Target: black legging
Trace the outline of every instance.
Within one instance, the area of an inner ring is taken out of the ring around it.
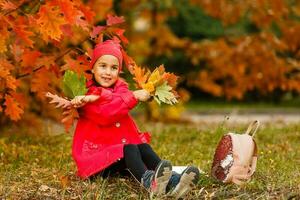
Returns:
[[[139,145],[129,144],[124,146],[124,158],[108,167],[100,173],[103,177],[108,177],[106,176],[114,174],[117,172],[121,172],[126,169],[128,169],[138,181],[141,181],[142,176],[145,172],[147,170],[154,170],[158,164],[161,160],[158,156],[153,150],[149,144],[143,143],[145,144],[137,144]]]

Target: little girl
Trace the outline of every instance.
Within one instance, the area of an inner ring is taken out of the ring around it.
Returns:
[[[139,101],[146,101],[150,98],[150,94],[145,90],[130,91],[126,82],[118,77],[122,68],[122,53],[120,44],[112,40],[108,40],[95,47],[90,65],[93,75],[93,79],[87,83],[88,91],[86,95],[80,96],[76,96],[71,102],[73,106],[79,109],[80,117],[77,124],[74,136],[72,150],[72,156],[76,163],[78,169],[77,174],[83,178],[87,178],[97,174],[105,176],[119,172],[126,169],[149,191],[151,195],[163,195],[167,193],[177,198],[184,196],[197,182],[199,178],[199,171],[196,167],[190,166],[180,175],[172,171],[172,166],[170,162],[166,160],[161,160],[148,143],[149,143],[150,137],[148,133],[139,133],[136,125],[128,112],[135,107]]]

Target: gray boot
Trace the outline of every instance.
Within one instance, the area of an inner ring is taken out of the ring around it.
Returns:
[[[148,170],[146,171],[143,176],[141,180],[142,185],[150,192],[150,196],[160,196],[166,194],[166,188],[170,178],[172,174],[172,166],[170,162],[171,161],[163,160],[158,164],[158,165],[155,170],[156,171]]]
[[[199,179],[200,175],[199,169],[193,166],[188,166],[182,173],[179,182],[174,189],[170,191],[169,195],[173,197],[174,199],[178,199],[182,198],[190,191],[195,187]]]

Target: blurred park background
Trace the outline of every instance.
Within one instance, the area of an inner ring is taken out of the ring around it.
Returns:
[[[167,72],[172,72],[179,76],[177,91],[180,97],[179,103],[174,106],[159,105],[154,102],[139,105],[132,113],[140,126],[153,132],[154,144],[162,155],[171,159],[178,165],[195,163],[205,170],[207,174],[190,198],[259,198],[263,199],[276,198],[299,198],[299,189],[300,182],[299,168],[300,118],[300,1],[296,0],[136,0],[38,0],[28,1],[0,0],[0,164],[1,168],[0,197],[16,199],[43,199],[44,195],[56,199],[69,198],[130,199],[143,199],[145,194],[140,194],[137,188],[128,186],[128,182],[113,180],[112,185],[116,182],[124,189],[116,194],[118,198],[112,197],[90,182],[81,182],[74,177],[75,169],[70,157],[70,147],[72,134],[64,134],[64,128],[60,123],[62,111],[49,104],[44,94],[49,91],[62,96],[61,81],[65,70],[69,69],[87,76],[86,71],[92,47],[103,38],[110,38],[114,35],[120,39],[127,52],[139,66],[147,67],[153,70],[163,63]],[[243,188],[221,185],[210,179],[208,175],[214,148],[221,135],[229,131],[243,131],[247,123],[257,119],[262,121],[262,130],[258,137],[263,158],[255,181]],[[191,149],[186,150],[190,156],[180,160],[173,154],[186,146],[192,142]],[[130,84],[131,88],[135,88],[131,74],[125,69],[122,75]],[[176,134],[177,144],[166,150],[162,145],[172,139]],[[110,183],[99,179],[99,184],[110,191],[116,191]],[[117,17],[107,21],[108,15]],[[143,125],[146,120],[151,125]],[[45,158],[52,160],[52,164]],[[206,146],[205,150],[199,147]]]

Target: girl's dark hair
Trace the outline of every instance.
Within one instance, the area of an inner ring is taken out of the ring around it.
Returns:
[[[92,86],[96,86],[99,87],[100,85],[96,80],[94,76],[94,75],[91,70],[88,70],[84,71],[88,74],[91,74],[92,75],[92,79],[91,79],[93,83],[94,84],[89,85],[88,88]]]
[[[96,80],[94,76],[94,74],[92,78],[93,84],[93,85],[99,87],[100,85]]]

